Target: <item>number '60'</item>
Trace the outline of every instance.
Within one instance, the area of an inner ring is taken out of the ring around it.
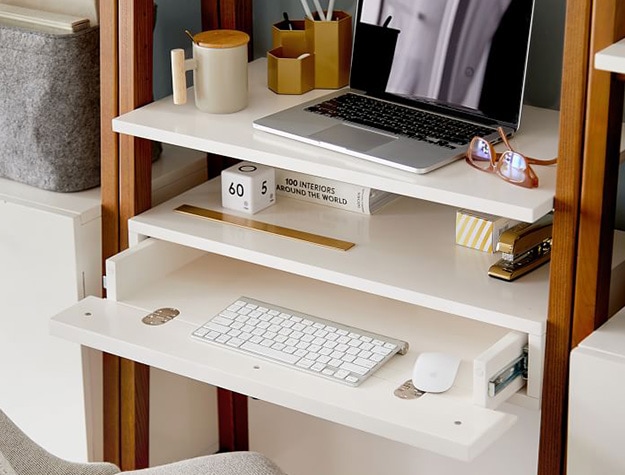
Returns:
[[[244,191],[244,187],[242,184],[238,183],[235,185],[232,181],[228,189],[228,190],[231,195],[235,195],[241,197],[244,195],[245,189]]]

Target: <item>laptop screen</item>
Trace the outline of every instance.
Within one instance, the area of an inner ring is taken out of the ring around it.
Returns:
[[[534,1],[530,0],[359,0],[350,81],[350,86],[375,96],[392,97],[408,103],[417,102],[455,110],[517,128],[522,104]]]

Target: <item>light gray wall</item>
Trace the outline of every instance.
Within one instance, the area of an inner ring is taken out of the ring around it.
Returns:
[[[554,109],[559,108],[565,13],[565,0],[535,0],[535,12],[529,58],[525,97],[525,102],[532,105]]]
[[[185,29],[193,33],[201,32],[201,17],[200,2],[169,0],[155,0],[157,8],[156,17],[156,23],[154,31],[154,92],[155,100],[172,94],[170,62],[170,50],[176,48],[182,48],[186,50],[186,56],[191,57],[191,41],[185,33]]]
[[[566,7],[566,0],[535,0],[535,13],[527,76],[525,95],[525,102],[530,105],[554,109],[559,109],[565,11]],[[154,38],[155,52],[154,63],[154,87],[155,99],[171,94],[171,74],[169,68],[169,51],[175,47],[190,48],[190,42],[184,33],[185,28],[195,33],[201,30],[200,2],[192,2],[172,0],[155,0],[158,7],[157,20]],[[271,47],[271,25],[282,20],[282,12],[287,12],[292,19],[304,18],[300,0],[253,0],[254,16],[254,54],[256,58],[264,56]],[[616,219],[618,229],[625,229],[625,165],[622,165],[619,177],[619,193]],[[336,0],[334,8],[346,11],[353,15],[356,8],[356,0]],[[505,91],[505,71],[502,71],[502,90]]]
[[[536,0],[536,13],[533,29],[533,34],[530,52],[525,99],[526,103],[536,106],[557,109],[559,105],[560,81],[565,9],[565,0]],[[264,55],[271,46],[271,24],[278,22],[282,19],[282,12],[287,12],[291,18],[303,18],[303,10],[299,0],[254,0],[254,50],[256,58]],[[346,11],[353,15],[356,8],[356,0],[336,0],[335,8]],[[506,74],[502,72],[502,79]]]
[[[555,109],[559,107],[560,81],[565,8],[565,0],[536,0],[536,11],[529,61],[525,100],[528,104]],[[171,94],[171,76],[169,68],[169,51],[175,47],[190,48],[190,43],[184,32],[185,28],[196,34],[201,29],[200,2],[181,2],[173,0],[155,0],[158,7],[154,41],[155,51],[154,62],[154,89],[156,99]],[[264,56],[271,47],[271,25],[282,20],[282,13],[287,12],[292,19],[302,19],[304,14],[299,0],[253,0],[254,16],[254,54],[256,58]],[[335,9],[346,11],[353,15],[356,8],[356,0],[335,0]],[[505,77],[504,71],[501,78]]]

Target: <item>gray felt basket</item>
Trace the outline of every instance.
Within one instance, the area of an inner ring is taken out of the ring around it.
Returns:
[[[75,33],[57,35],[0,25],[0,176],[43,189],[62,192],[78,191],[98,186],[100,181],[99,27],[94,27]]]

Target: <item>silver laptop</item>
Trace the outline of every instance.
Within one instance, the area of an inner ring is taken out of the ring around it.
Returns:
[[[477,134],[495,142],[499,139],[496,129],[501,125],[509,136],[519,129],[534,4],[534,0],[359,0],[356,16],[349,87],[335,91],[321,98],[256,120],[253,125],[257,129],[416,173],[427,173],[464,156],[470,139]]]

